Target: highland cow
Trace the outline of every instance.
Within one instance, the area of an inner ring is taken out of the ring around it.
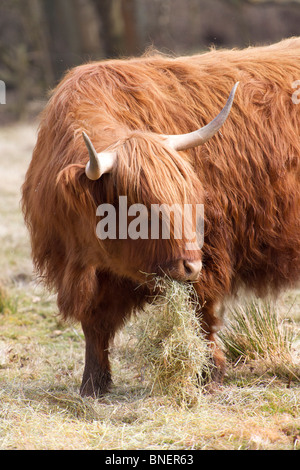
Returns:
[[[222,323],[217,307],[242,286],[260,296],[277,293],[281,289],[294,286],[300,275],[300,105],[292,98],[295,91],[293,85],[300,77],[300,38],[292,38],[271,46],[217,51],[186,57],[168,57],[155,53],[136,58],[88,63],[70,70],[54,91],[42,115],[37,141],[23,187],[23,212],[30,232],[34,265],[47,287],[56,291],[59,310],[64,318],[81,322],[86,341],[86,359],[81,388],[81,395],[99,396],[108,390],[111,380],[108,352],[110,342],[133,310],[141,308],[152,294],[151,276],[164,275],[185,282],[192,282],[199,304],[199,317],[206,336],[212,346],[215,367],[214,380],[221,380],[224,369],[224,355],[215,343],[215,335]],[[118,210],[119,196],[126,196],[128,206],[139,203],[149,209],[153,204],[204,205],[204,244],[199,249],[187,250],[184,238],[177,240],[171,224],[170,237],[150,239],[123,237],[101,239],[97,235],[97,206],[110,204]]]

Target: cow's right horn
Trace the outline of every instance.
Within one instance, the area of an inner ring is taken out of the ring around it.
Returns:
[[[115,163],[117,156],[116,152],[103,152],[97,153],[90,139],[86,133],[82,132],[83,137],[89,153],[89,161],[86,166],[85,169],[86,176],[91,180],[96,180],[100,178],[104,173],[109,173],[112,169]]]
[[[216,134],[226,120],[228,116],[231,109],[234,98],[235,93],[239,82],[237,82],[232,89],[228,99],[224,107],[221,111],[213,120],[203,127],[195,131],[186,134],[172,135],[166,135],[166,140],[168,145],[178,151],[185,150],[204,144],[208,140],[215,134]]]

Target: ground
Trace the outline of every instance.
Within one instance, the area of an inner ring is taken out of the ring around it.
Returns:
[[[152,386],[132,359],[132,335],[134,330],[130,324],[120,333],[112,350],[113,373],[115,384],[111,392],[102,400],[82,399],[78,394],[84,363],[84,340],[80,325],[63,324],[58,315],[55,296],[36,283],[33,276],[28,235],[20,211],[20,190],[36,138],[36,123],[19,123],[0,128],[0,254],[2,301],[0,308],[0,448],[7,449],[215,449],[300,449],[300,385],[297,377],[288,378],[270,373],[263,363],[254,364],[229,364],[225,384],[214,394],[202,394],[197,404],[189,407],[180,405],[170,397],[150,391]],[[278,304],[283,314],[297,331],[300,324],[300,291],[287,292]]]

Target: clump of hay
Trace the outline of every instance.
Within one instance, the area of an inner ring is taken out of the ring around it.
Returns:
[[[209,350],[207,342],[204,338],[199,324],[199,320],[196,315],[196,303],[192,300],[195,294],[192,285],[182,284],[168,279],[164,284],[165,289],[163,294],[158,295],[145,316],[139,328],[139,339],[136,351],[142,370],[148,372],[148,377],[152,384],[152,390],[174,398],[178,403],[192,405],[197,403],[203,387],[203,377],[208,377],[211,364]]]

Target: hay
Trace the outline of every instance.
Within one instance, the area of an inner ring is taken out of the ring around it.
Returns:
[[[201,393],[203,382],[202,377],[208,376],[211,365],[208,345],[203,336],[196,314],[196,305],[192,300],[194,291],[192,285],[181,284],[168,279],[164,284],[166,288],[163,295],[157,296],[153,306],[151,306],[139,328],[139,339],[137,347],[137,356],[142,370],[148,372],[148,377],[152,384],[152,391],[173,397],[177,403],[192,405],[197,403]]]

